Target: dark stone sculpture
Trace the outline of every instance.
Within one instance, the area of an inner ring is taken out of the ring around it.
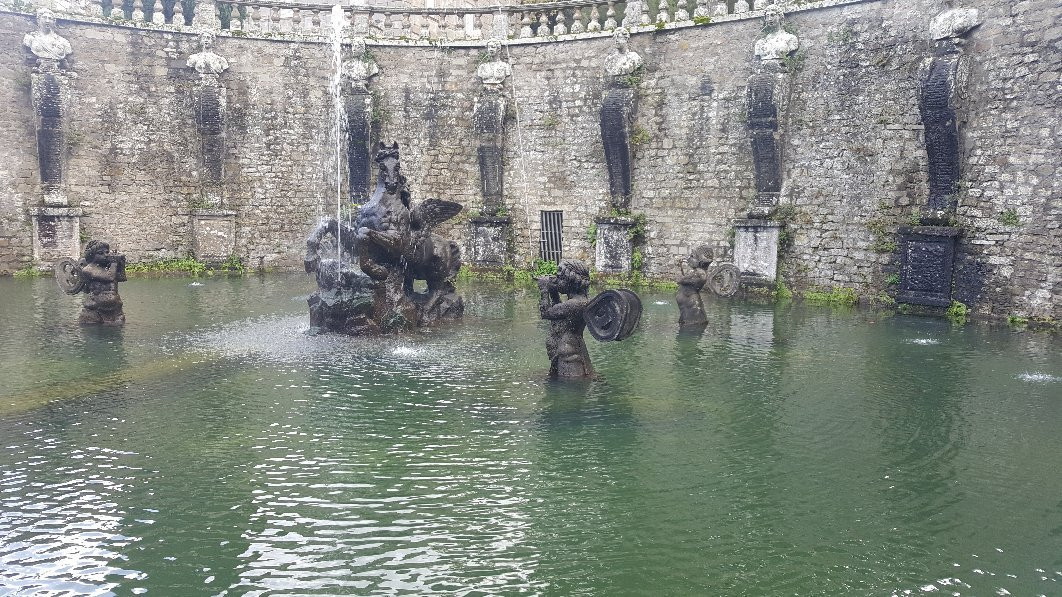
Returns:
[[[955,210],[961,164],[959,115],[958,110],[965,96],[970,67],[969,58],[963,55],[963,37],[980,23],[977,11],[972,9],[948,9],[936,16],[931,23],[932,55],[921,64],[921,88],[919,108],[924,128],[928,163],[929,195],[928,202],[930,223],[939,223]]]
[[[592,335],[600,341],[619,341],[631,336],[642,314],[642,303],[635,293],[625,289],[611,290],[603,292],[591,300],[588,295],[590,283],[589,271],[584,263],[573,260],[564,260],[559,264],[557,275],[539,277],[537,281],[540,292],[540,317],[550,322],[550,332],[546,342],[547,354],[551,360],[550,378],[580,378],[592,376],[593,371],[583,336],[583,330],[589,327]],[[563,301],[560,294],[568,295]]]
[[[977,9],[961,8],[948,8],[935,16],[930,23],[930,36],[933,41],[932,54],[921,64],[921,88],[919,107],[923,124],[928,162],[928,210],[921,218],[922,226],[906,227],[899,230],[901,242],[901,279],[897,298],[900,302],[942,307],[950,305],[956,242],[962,231],[951,224],[957,205],[957,196],[962,164],[961,115],[970,68],[970,59],[962,53],[964,36],[979,25],[980,19]]]
[[[503,159],[504,149],[506,101],[504,93],[504,81],[513,73],[510,65],[497,57],[502,45],[499,39],[491,39],[487,45],[487,53],[490,59],[479,66],[476,73],[482,82],[482,87],[473,109],[473,121],[478,144],[478,156],[483,202],[483,216],[496,216],[504,207],[502,200],[504,188],[504,176]]]
[[[374,313],[372,280],[355,268],[353,255],[354,235],[350,228],[339,224],[333,217],[321,221],[307,240],[306,272],[315,274],[318,290],[308,298],[311,333],[336,331],[352,335],[376,335],[382,333]],[[334,253],[336,258],[322,258],[321,253]],[[322,249],[321,245],[327,242],[334,251]]]
[[[388,147],[380,142],[375,160],[379,168],[375,191],[367,203],[359,208],[353,227],[332,218],[321,221],[307,240],[306,271],[317,275],[318,289],[309,299],[312,327],[318,330],[334,331],[352,335],[374,335],[460,317],[463,313],[463,301],[456,291],[454,281],[461,264],[458,244],[433,233],[431,229],[462,211],[459,203],[430,198],[412,209],[405,178],[400,172],[398,143]],[[322,242],[330,236],[337,255],[336,259],[322,259]],[[426,280],[427,290],[421,293],[414,292],[414,280]]]
[[[126,260],[124,255],[110,252],[108,243],[92,239],[85,247],[84,258],[77,262],[70,259],[60,260],[55,267],[55,275],[60,288],[69,294],[85,293],[82,310],[79,317],[79,323],[118,326],[125,323],[122,301],[117,291],[117,283],[126,280],[125,268]]]
[[[546,342],[547,354],[551,361],[550,377],[574,378],[591,376],[593,372],[583,336],[585,327],[584,312],[589,301],[588,292],[590,283],[589,273],[585,265],[578,261],[564,260],[559,264],[557,275],[539,277],[537,281],[540,292],[540,317],[550,322],[550,332]],[[567,294],[567,299],[561,300],[560,293]]]
[[[678,287],[676,298],[680,313],[679,326],[688,326],[703,325],[708,323],[700,293],[708,279],[707,270],[713,260],[713,253],[710,247],[702,245],[694,249],[686,260],[690,268],[688,273],[681,261],[680,268],[681,274],[677,280]]]

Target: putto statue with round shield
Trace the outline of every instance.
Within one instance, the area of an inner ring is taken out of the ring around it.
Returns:
[[[112,252],[108,243],[97,240],[90,240],[86,245],[83,259],[76,261],[68,258],[60,260],[55,266],[55,274],[59,287],[68,294],[84,293],[83,308],[79,317],[79,323],[118,326],[125,324],[125,318],[122,301],[117,291],[117,283],[126,280],[126,259],[124,255]]]
[[[620,341],[630,336],[639,322],[642,311],[641,301],[635,293],[627,289],[607,290],[590,299],[588,293],[590,282],[589,272],[586,265],[577,260],[564,260],[559,264],[557,274],[538,278],[537,283],[540,290],[540,317],[550,322],[550,333],[546,342],[547,353],[551,361],[550,378],[579,378],[592,376],[593,370],[583,337],[583,330],[587,328],[598,341]],[[561,299],[561,294],[567,295],[566,299]]]

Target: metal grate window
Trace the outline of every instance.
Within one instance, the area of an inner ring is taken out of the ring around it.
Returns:
[[[563,211],[540,211],[541,226],[540,247],[540,259],[550,261],[559,263],[562,256],[562,237],[563,215]]]

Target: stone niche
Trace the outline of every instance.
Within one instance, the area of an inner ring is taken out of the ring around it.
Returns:
[[[188,212],[190,224],[190,246],[197,259],[209,263],[218,263],[226,261],[235,251],[236,211],[216,209],[190,209]]]
[[[62,258],[79,258],[81,250],[80,244],[80,220],[84,212],[80,208],[60,207],[38,207],[30,210],[33,226],[33,242],[32,246],[34,262],[40,267],[50,266]]]
[[[778,252],[781,230],[784,224],[776,221],[753,219],[740,219],[735,221],[734,263],[742,272],[742,284],[773,284],[777,278]]]
[[[478,216],[470,219],[472,234],[472,251],[473,263],[478,266],[498,267],[503,266],[507,263],[508,249],[508,238],[511,221],[509,217],[491,216]]]
[[[634,219],[622,217],[604,217],[594,220],[597,227],[595,249],[595,270],[602,273],[626,273],[631,271],[633,247],[630,237],[630,230],[635,224]]]
[[[897,300],[903,303],[943,307],[951,304],[952,278],[956,244],[960,232],[959,228],[947,226],[917,226],[900,228],[901,250],[901,280]]]

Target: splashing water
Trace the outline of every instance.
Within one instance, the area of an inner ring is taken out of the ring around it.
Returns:
[[[935,345],[939,344],[939,340],[935,339],[927,338],[915,338],[904,341],[909,344],[922,345]]]
[[[345,17],[343,9],[339,3],[332,7],[330,18],[332,28],[331,37],[333,73],[330,85],[333,107],[332,136],[334,140],[335,183],[336,205],[336,258],[339,266],[337,270],[337,281],[342,279],[342,245],[341,241],[342,231],[342,169],[343,143],[345,135],[346,122],[342,96],[342,42]]]
[[[1024,372],[1017,376],[1019,380],[1035,383],[1052,383],[1062,381],[1062,377],[1055,376],[1050,374],[1035,372]]]

